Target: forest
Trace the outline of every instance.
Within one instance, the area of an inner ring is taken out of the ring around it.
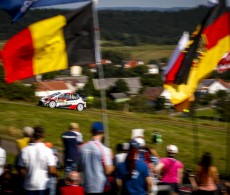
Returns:
[[[176,44],[183,32],[187,31],[192,34],[196,27],[201,22],[209,8],[202,6],[196,8],[177,11],[140,11],[134,10],[130,11],[108,10],[99,10],[98,13],[99,24],[101,29],[101,40],[105,41],[106,46],[121,45],[135,46],[149,44],[168,45],[172,45]],[[7,40],[13,35],[29,25],[30,24],[43,19],[67,12],[72,10],[50,9],[35,9],[29,11],[22,19],[17,22],[12,24],[9,16],[4,12],[0,10],[0,40]]]

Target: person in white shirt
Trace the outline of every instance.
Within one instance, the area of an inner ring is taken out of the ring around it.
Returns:
[[[2,175],[4,171],[4,167],[6,162],[6,153],[5,148],[4,150],[1,146],[0,148],[0,177]],[[1,137],[0,139],[0,146],[1,144]]]
[[[55,169],[56,164],[55,157],[51,149],[46,146],[43,142],[44,134],[44,128],[38,126],[34,128],[33,141],[34,142],[29,144],[29,145],[22,149],[22,153],[21,158],[19,161],[19,163],[22,168],[21,170],[23,175],[25,176],[24,184],[24,188],[26,192],[26,195],[32,195],[30,194],[37,195],[45,195],[49,193],[49,189],[48,191],[47,186],[49,180],[48,173],[52,174],[56,174],[56,167]]]

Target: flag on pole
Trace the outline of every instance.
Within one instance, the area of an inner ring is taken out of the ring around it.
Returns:
[[[83,65],[95,63],[95,55],[94,32],[93,16],[92,3],[89,4],[69,13],[65,15],[60,15],[40,21],[30,25],[26,28],[11,38],[4,46],[1,52],[1,56],[5,73],[5,80],[9,83],[19,80],[48,72],[62,70],[74,65]]]
[[[179,79],[173,83],[169,84],[165,83],[164,87],[169,92],[171,97],[171,101],[174,105],[178,105],[183,103],[189,101],[193,95],[200,81],[208,76],[216,67],[219,61],[226,52],[230,51],[230,13],[225,11],[225,1],[221,0],[219,4],[213,8],[211,14],[210,11],[206,20],[205,26],[201,27],[202,30],[198,30],[197,36],[193,40],[192,47],[190,46],[188,51],[185,55],[180,71],[178,71]],[[188,105],[187,103],[183,105]]]
[[[216,69],[218,73],[223,73],[229,70],[230,70],[230,52],[226,53],[225,53],[221,60],[220,60]]]
[[[185,55],[180,68],[176,76],[175,83],[178,84],[186,83],[188,79],[188,77],[191,67],[197,65],[195,64],[199,63],[200,59],[204,53],[206,48],[205,49],[206,42],[209,40],[205,40],[204,32],[207,27],[211,25],[226,11],[225,0],[220,0],[219,3],[212,7],[202,22],[197,27],[191,38],[191,42],[190,46],[186,49],[186,55]]]
[[[164,83],[174,83],[175,78],[176,74],[177,73],[179,69],[184,56],[184,50],[188,44],[189,39],[189,35],[188,32],[184,32],[181,38],[178,43],[177,47],[176,48],[172,54],[166,66],[166,68],[163,73],[163,79]]]
[[[33,8],[41,7],[46,6],[50,6],[55,5],[72,3],[79,2],[90,1],[88,0],[0,0],[0,9],[2,9],[8,13],[12,18],[12,22],[14,22],[18,20],[26,13],[28,9]]]

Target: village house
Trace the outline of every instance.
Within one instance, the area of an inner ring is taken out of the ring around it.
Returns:
[[[204,79],[198,86],[197,91],[203,94],[207,94],[207,93],[211,94],[215,94],[216,92],[220,90],[229,91],[230,89],[230,83],[228,82],[226,82],[221,79]]]

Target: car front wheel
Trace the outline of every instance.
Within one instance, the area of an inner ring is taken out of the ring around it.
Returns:
[[[84,109],[84,105],[82,104],[78,104],[77,107],[78,112],[79,111],[83,111]]]
[[[56,106],[56,102],[55,101],[51,101],[51,103],[50,101],[48,106],[51,108],[55,108]]]

